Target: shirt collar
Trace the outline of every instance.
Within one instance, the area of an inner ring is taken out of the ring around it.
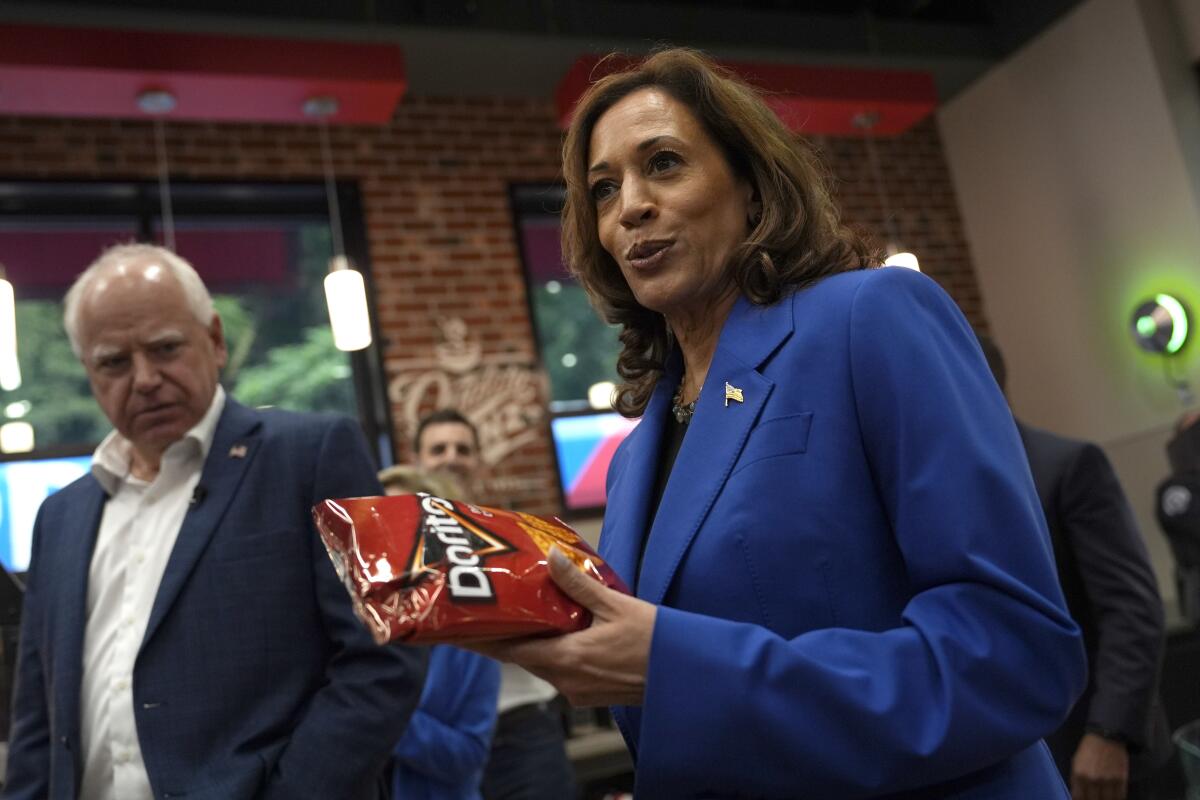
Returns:
[[[129,476],[132,456],[132,443],[117,431],[113,429],[94,451],[91,469],[93,475],[109,495],[114,494]],[[189,441],[197,451],[201,465],[206,459],[214,438],[217,425],[225,405],[226,393],[222,386],[218,384],[209,407],[202,419],[179,440],[168,447],[168,452]]]

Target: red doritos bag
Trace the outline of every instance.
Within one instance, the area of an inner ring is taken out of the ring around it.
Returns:
[[[418,643],[456,643],[575,631],[589,626],[591,614],[557,588],[549,574],[546,559],[551,545],[557,546],[575,565],[606,585],[627,592],[621,580],[574,531],[559,520],[447,500],[426,494],[327,500],[313,507],[315,522],[338,573],[350,592],[356,612],[380,644],[394,639]]]

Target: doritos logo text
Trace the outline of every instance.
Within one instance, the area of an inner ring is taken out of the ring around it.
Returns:
[[[511,552],[514,548],[499,536],[458,512],[451,502],[431,495],[419,494],[423,514],[420,535],[416,538],[407,569],[410,584],[434,576],[437,571],[433,565],[448,561],[447,585],[453,598],[460,601],[495,602],[495,592],[483,566],[484,559],[495,554]]]

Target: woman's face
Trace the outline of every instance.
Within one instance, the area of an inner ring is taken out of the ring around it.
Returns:
[[[596,122],[591,135],[588,154],[588,184],[596,212],[600,243],[617,263],[640,305],[673,319],[698,318],[732,299],[726,268],[732,252],[750,233],[749,214],[753,191],[749,183],[735,175],[722,152],[687,106],[655,87],[634,91],[608,109]]]

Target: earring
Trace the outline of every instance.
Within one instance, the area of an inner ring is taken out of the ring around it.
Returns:
[[[761,206],[755,203],[756,207],[750,212],[749,219],[750,223],[753,227],[757,227],[761,221],[763,214]]]

